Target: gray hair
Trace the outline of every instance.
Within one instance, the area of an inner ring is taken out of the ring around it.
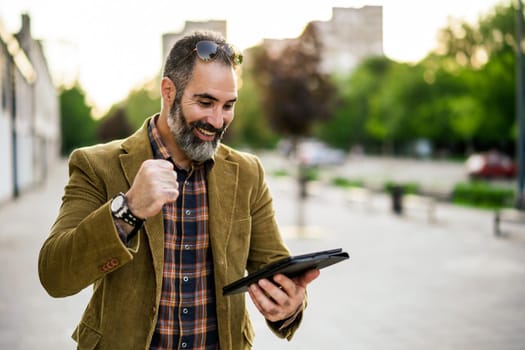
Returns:
[[[192,76],[193,69],[198,55],[193,53],[196,46],[199,41],[207,40],[215,42],[221,46],[226,44],[225,38],[219,33],[212,31],[204,31],[202,32],[195,32],[185,36],[176,42],[170,51],[166,60],[163,72],[163,77],[168,77],[174,84],[176,88],[176,94],[175,99],[180,101],[183,93],[188,83]],[[230,57],[222,50],[218,50],[217,54],[214,58],[214,60],[229,66],[235,66]]]

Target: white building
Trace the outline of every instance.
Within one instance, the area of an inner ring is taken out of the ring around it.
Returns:
[[[349,74],[361,62],[368,57],[384,55],[383,46],[383,15],[382,6],[365,6],[361,8],[332,8],[332,18],[328,21],[312,21],[307,24],[302,34],[298,38],[286,39],[265,39],[263,43],[270,54],[278,55],[288,47],[307,41],[314,35],[320,46],[320,70],[327,74],[338,73]]]
[[[60,132],[59,105],[57,93],[52,81],[40,42],[31,37],[29,16],[22,14],[22,27],[19,33],[12,35],[6,31],[0,21],[0,88],[1,94],[0,117],[0,160],[2,167],[0,174],[0,202],[18,196],[21,192],[41,183],[46,179],[48,167],[59,158]]]
[[[384,55],[383,46],[383,11],[382,6],[365,6],[361,8],[332,8],[332,19],[328,21],[314,21],[309,23],[308,27],[313,27],[317,34],[322,47],[322,52],[321,71],[328,73],[334,73],[336,72],[347,73],[351,71],[364,59],[372,56],[380,56]]]

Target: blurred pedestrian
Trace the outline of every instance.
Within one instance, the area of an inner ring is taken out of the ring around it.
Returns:
[[[69,160],[70,175],[57,219],[39,255],[39,273],[42,284],[51,296],[62,297],[72,295],[93,284],[93,295],[73,336],[81,349],[249,349],[253,341],[253,331],[245,305],[244,294],[223,297],[221,287],[272,261],[290,255],[278,231],[270,196],[260,162],[255,156],[239,152],[220,143],[224,132],[233,119],[237,93],[237,71],[242,61],[242,55],[218,34],[211,32],[196,32],[181,39],[172,48],[166,61],[160,87],[162,103],[160,113],[148,118],[142,127],[127,139],[75,150]],[[291,339],[300,322],[305,305],[305,288],[320,272],[313,270],[293,280],[281,275],[274,276],[274,283],[264,279],[249,288],[250,297],[273,331],[280,337]]]

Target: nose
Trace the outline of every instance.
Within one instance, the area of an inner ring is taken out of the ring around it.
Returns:
[[[225,122],[223,115],[223,113],[222,108],[218,107],[213,108],[212,112],[209,118],[207,118],[207,122],[213,126],[214,128],[218,129],[222,128]]]

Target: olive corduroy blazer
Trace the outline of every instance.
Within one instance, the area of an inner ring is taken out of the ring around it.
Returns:
[[[161,291],[164,256],[163,221],[162,212],[149,219],[127,247],[122,243],[115,227],[110,208],[110,200],[119,192],[127,192],[142,163],[153,156],[147,130],[148,119],[138,131],[127,139],[75,150],[69,160],[69,177],[58,216],[40,252],[39,261],[39,274],[42,285],[52,297],[63,297],[75,294],[92,284],[93,295],[73,336],[80,349],[148,349],[155,328]],[[271,198],[260,162],[255,156],[236,151],[220,144],[215,156],[215,164],[207,176],[210,238],[213,256],[220,349],[250,349],[254,335],[245,304],[245,295],[241,294],[225,297],[221,294],[223,286],[264,265],[289,254],[278,230]],[[301,314],[290,328],[280,331],[268,323],[277,336],[290,339],[300,323]]]

